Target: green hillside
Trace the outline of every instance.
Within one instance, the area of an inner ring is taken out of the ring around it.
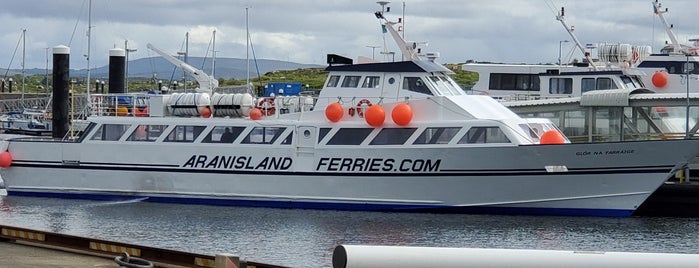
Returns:
[[[268,83],[273,82],[299,82],[304,86],[304,90],[318,90],[322,88],[327,75],[323,68],[303,68],[305,69],[287,70],[281,70],[269,72],[258,78],[250,78],[255,88],[261,88]],[[471,88],[478,78],[478,74],[461,70],[461,64],[445,64],[446,67],[455,72],[453,78],[463,89],[467,90]],[[48,91],[45,89],[46,81],[44,75],[34,75],[25,77],[25,93],[43,93]],[[152,80],[140,78],[130,78],[128,87],[130,91],[154,89],[158,86]],[[235,79],[219,79],[220,86],[239,85],[244,85],[246,81]],[[84,92],[85,88],[85,84],[84,79],[74,78],[75,83],[73,88],[77,92]],[[19,92],[21,89],[21,84],[17,82],[23,80],[20,74],[13,75],[13,92]],[[9,87],[5,87],[5,92],[9,91]],[[95,91],[93,83],[90,88]],[[190,78],[189,83],[194,83]],[[49,83],[51,81],[49,76]],[[191,87],[196,86],[192,84]]]

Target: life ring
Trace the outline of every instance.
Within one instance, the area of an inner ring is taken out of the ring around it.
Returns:
[[[363,117],[365,109],[362,106],[366,104],[367,108],[373,105],[372,104],[368,99],[363,99],[359,101],[356,106],[356,112],[359,117]]]
[[[272,98],[263,98],[258,104],[258,108],[261,110],[263,115],[269,116],[274,114],[275,112],[274,99]]]

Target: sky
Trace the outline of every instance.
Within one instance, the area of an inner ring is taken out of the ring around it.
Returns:
[[[98,67],[108,64],[108,50],[116,47],[123,48],[127,39],[129,48],[137,51],[129,53],[129,60],[160,56],[145,47],[149,43],[172,54],[185,50],[185,36],[189,33],[188,46],[189,56],[211,57],[213,31],[216,30],[215,57],[246,58],[246,9],[248,16],[247,25],[255,58],[324,65],[328,52],[355,58],[362,56],[385,60],[380,51],[398,51],[392,39],[382,34],[379,22],[373,14],[381,7],[373,0],[249,0],[243,1],[221,0],[92,0],[89,10],[89,0],[25,0],[21,1],[5,1],[0,9],[0,68],[20,69],[22,65],[22,30],[26,28],[25,68],[44,68],[51,65],[51,48],[60,45],[71,47],[71,69],[85,69],[88,39],[90,43],[90,67]],[[390,2],[391,11],[385,15],[389,20],[396,20],[404,15],[405,40],[427,42],[424,52],[440,52],[440,63],[461,63],[471,60],[489,62],[528,63],[556,63],[560,49],[564,59],[572,49],[571,38],[555,17],[560,7],[565,7],[565,21],[575,28],[575,34],[582,44],[605,42],[652,46],[653,51],[659,51],[668,37],[658,17],[653,12],[651,0],[473,0],[465,1],[443,0],[407,0]],[[694,19],[699,2],[692,0],[667,0],[660,3],[670,11],[664,15],[681,43],[689,43],[688,39],[699,37],[699,26]],[[91,17],[91,38],[87,39],[88,17]]]

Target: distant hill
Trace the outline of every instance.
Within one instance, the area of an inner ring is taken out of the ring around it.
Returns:
[[[129,60],[128,67],[129,77],[137,77],[150,78],[155,73],[160,80],[169,80],[173,77],[179,80],[182,76],[182,69],[175,70],[175,66],[161,57],[150,57],[133,60]],[[306,68],[316,68],[325,66],[312,64],[303,64],[285,61],[261,59],[254,61],[250,59],[250,77],[258,77],[257,69],[259,69],[259,75],[263,75],[268,72],[279,70],[292,70]],[[228,79],[232,78],[239,79],[246,79],[247,60],[234,58],[217,58],[215,77]],[[211,58],[191,57],[188,60],[188,64],[211,75]],[[91,79],[108,78],[109,74],[109,65],[98,67],[91,68]],[[87,74],[86,69],[71,69],[69,74],[73,77],[86,77]],[[25,69],[26,75],[45,74],[46,69]],[[12,69],[10,75],[21,71]]]

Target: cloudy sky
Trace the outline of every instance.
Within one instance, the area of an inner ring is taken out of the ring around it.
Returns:
[[[145,47],[148,42],[171,53],[184,50],[185,33],[189,32],[189,56],[206,56],[215,28],[217,57],[245,58],[246,7],[249,15],[249,31],[257,58],[284,60],[301,63],[324,64],[326,53],[335,53],[352,57],[373,55],[371,46],[382,46],[375,49],[377,59],[382,57],[379,53],[382,49],[397,50],[389,36],[385,47],[378,20],[372,15],[379,7],[374,0],[204,0],[92,0],[91,67],[107,65],[108,51],[115,46],[123,48],[125,40],[137,51],[130,54],[130,59],[159,56]],[[396,19],[402,15],[405,6],[405,37],[409,40],[430,42],[425,50],[440,52],[442,63],[458,63],[470,60],[499,62],[552,63],[557,61],[560,41],[570,38],[554,15],[561,6],[565,6],[567,23],[574,26],[576,34],[583,44],[605,42],[651,45],[656,52],[668,38],[658,18],[653,14],[651,0],[483,0],[463,1],[441,0],[392,1],[388,19]],[[47,49],[59,45],[71,46],[71,69],[86,68],[88,0],[30,0],[4,1],[0,11],[0,67],[21,68],[21,31],[26,28],[26,68],[45,68]],[[699,37],[699,24],[694,20],[699,3],[694,0],[667,0],[662,2],[671,12],[664,14],[682,43],[688,43],[687,39]],[[573,43],[564,43],[562,48],[564,56],[571,48]]]

